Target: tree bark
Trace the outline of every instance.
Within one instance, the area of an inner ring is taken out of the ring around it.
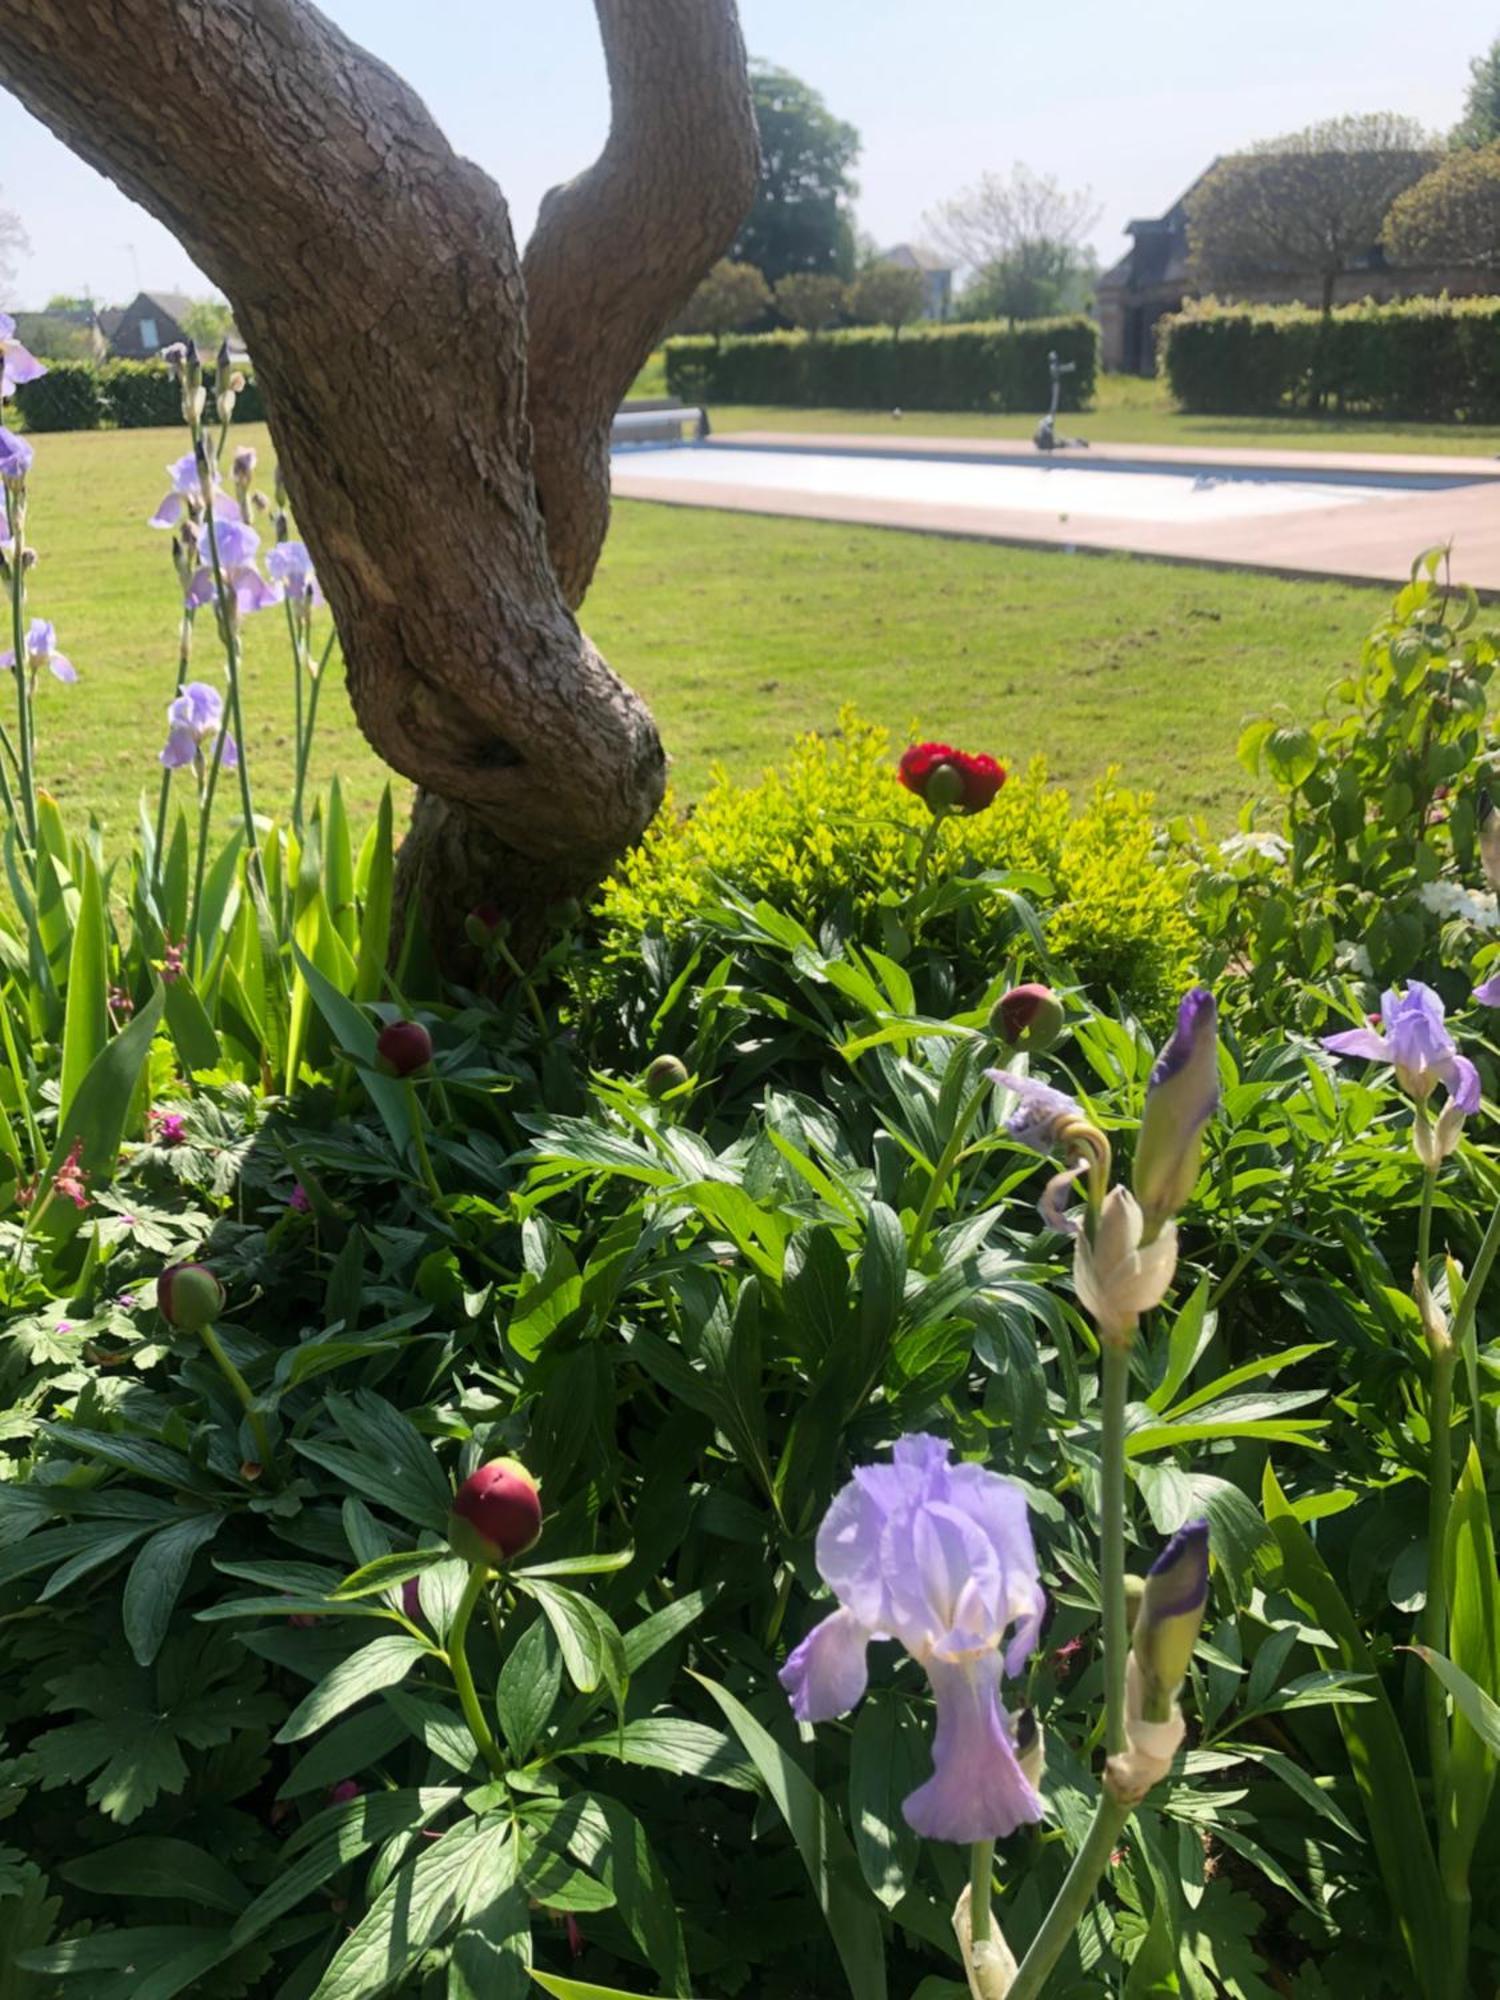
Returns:
[[[734,0],[596,0],[615,106],[611,134],[597,165],[548,198],[522,273],[503,194],[481,170],[455,155],[415,92],[302,0],[27,0],[0,10],[0,82],[67,143],[164,222],[231,301],[263,387],[277,456],[338,624],[356,717],[378,755],[422,788],[401,862],[406,892],[418,881],[434,941],[451,968],[465,967],[464,914],[477,902],[495,903],[529,933],[549,903],[589,887],[644,829],[663,795],[664,757],[651,715],[580,632],[574,619],[607,527],[609,422],[665,321],[730,239],[754,192],[754,123]]]

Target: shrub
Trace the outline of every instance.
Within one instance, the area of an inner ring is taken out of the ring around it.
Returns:
[[[47,375],[20,385],[15,398],[28,430],[35,432],[89,430],[100,428],[108,412],[97,365],[78,361],[51,361]]]
[[[837,736],[810,733],[798,739],[786,763],[747,787],[719,775],[689,817],[666,809],[603,892],[600,914],[609,985],[618,993],[635,980],[659,943],[680,964],[726,894],[752,904],[764,900],[811,930],[899,949],[886,915],[911,885],[917,842],[927,823],[926,807],[896,785],[890,734],[846,709]],[[997,970],[997,930],[1010,906],[1010,891],[997,882],[1001,870],[1026,882],[1039,909],[1045,948],[1100,997],[1113,992],[1147,1015],[1159,1015],[1188,977],[1196,936],[1183,908],[1185,872],[1160,857],[1149,797],[1103,781],[1080,813],[1038,759],[1009,781],[987,812],[948,823],[939,863],[969,889],[925,925],[922,944],[955,955],[958,983],[982,988]]]
[[[1498,142],[1478,151],[1462,150],[1450,154],[1436,169],[1396,199],[1386,220],[1382,239],[1388,254],[1397,265],[1454,264],[1487,268],[1492,266],[1500,236],[1500,146]]]
[[[909,327],[898,337],[885,329],[857,328],[817,336],[785,332],[725,339],[718,347],[708,339],[676,338],[666,344],[667,384],[674,395],[729,403],[878,409],[1023,410],[1047,407],[1051,391],[1047,356],[1054,349],[1075,371],[1063,378],[1064,408],[1079,409],[1092,399],[1098,360],[1098,333],[1092,321],[1075,317],[1026,322],[1012,327],[999,322]]]
[[[1500,298],[1453,299],[1443,298],[1341,307],[1327,317],[1302,306],[1228,306],[1207,300],[1163,321],[1158,333],[1160,366],[1180,407],[1194,413],[1245,414],[1278,409],[1315,409],[1331,403],[1343,411],[1390,417],[1445,421],[1491,421],[1500,415]]]

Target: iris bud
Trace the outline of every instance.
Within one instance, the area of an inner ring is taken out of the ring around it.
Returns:
[[[1149,1244],[1188,1200],[1200,1170],[1203,1131],[1218,1104],[1217,1023],[1214,996],[1205,988],[1195,988],[1186,995],[1180,1005],[1176,1027],[1153,1068],[1147,1090],[1134,1161],[1132,1185],[1144,1218],[1143,1242]]]
[[[215,1273],[204,1264],[187,1263],[167,1267],[160,1273],[157,1283],[157,1301],[159,1309],[169,1325],[180,1331],[197,1331],[212,1324],[222,1311],[226,1300],[224,1287]]]
[[[1085,1233],[1076,1239],[1074,1278],[1076,1292],[1106,1339],[1129,1340],[1139,1315],[1160,1302],[1170,1284],[1176,1268],[1177,1241],[1175,1224],[1168,1222],[1153,1242],[1144,1241],[1142,1210],[1130,1192],[1117,1184],[1100,1205],[1092,1239]]]
[[[992,1033],[1013,1050],[1036,1054],[1045,1053],[1057,1043],[1064,1029],[1065,1017],[1062,1003],[1048,987],[1033,982],[1011,988],[994,1004],[988,1020]]]
[[[407,1077],[426,1067],[431,1062],[433,1047],[430,1033],[421,1023],[409,1019],[389,1023],[376,1039],[377,1065],[387,1073],[400,1077]]]
[[[1208,1597],[1209,1529],[1206,1519],[1187,1523],[1173,1535],[1147,1576],[1131,1644],[1141,1674],[1144,1718],[1149,1721],[1166,1721],[1172,1700],[1186,1675],[1202,1626]]]
[[[527,1470],[516,1460],[502,1457],[479,1468],[463,1482],[455,1496],[448,1524],[448,1540],[456,1554],[468,1561],[496,1568],[532,1547],[541,1535],[542,1513],[539,1489]]]

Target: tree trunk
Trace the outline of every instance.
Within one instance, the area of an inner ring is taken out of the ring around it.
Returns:
[[[522,271],[502,193],[482,171],[454,154],[416,94],[302,0],[28,0],[0,10],[0,82],[72,147],[164,222],[230,299],[264,391],[277,457],[337,621],[357,721],[379,756],[422,788],[400,868],[405,893],[416,885],[444,962],[465,969],[464,916],[476,901],[496,904],[531,935],[551,902],[589,887],[646,826],[663,796],[665,760],[650,714],[579,631],[575,618],[607,530],[610,420],[657,335],[732,237],[754,194],[756,132],[734,0],[595,0],[614,98],[611,135],[596,166],[547,198]]]

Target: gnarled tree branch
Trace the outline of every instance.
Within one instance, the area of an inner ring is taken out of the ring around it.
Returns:
[[[505,200],[490,178],[454,153],[416,94],[303,0],[31,0],[0,10],[0,84],[168,226],[231,300],[263,385],[277,454],[339,625],[356,716],[377,753],[426,790],[413,830],[440,941],[461,938],[464,898],[530,907],[588,884],[641,832],[660,800],[665,762],[650,714],[580,633],[571,613],[596,559],[605,520],[609,419],[674,304],[723,246],[750,194],[753,123],[733,0],[598,0],[616,103],[613,133],[598,165],[550,199],[533,260],[539,457],[532,458],[526,291]],[[669,178],[649,164],[657,140],[677,163]]]

